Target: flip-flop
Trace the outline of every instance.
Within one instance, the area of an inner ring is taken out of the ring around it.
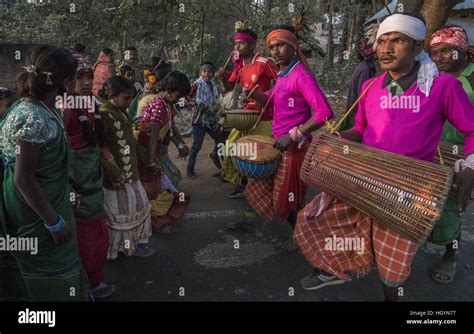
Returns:
[[[434,270],[431,275],[433,280],[439,283],[444,284],[449,284],[453,282],[454,280],[455,275],[456,271],[456,261],[442,261]]]
[[[92,296],[93,294],[94,299],[101,299],[106,298],[110,296],[115,292],[116,288],[116,286],[114,285],[109,285],[105,284],[105,286],[98,289],[92,291]]]

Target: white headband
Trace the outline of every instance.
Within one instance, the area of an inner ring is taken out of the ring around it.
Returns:
[[[376,38],[378,39],[381,36],[387,33],[393,32],[397,32],[402,33],[417,41],[421,41],[425,39],[426,35],[426,27],[424,23],[419,19],[408,15],[400,14],[394,14],[387,17],[380,25],[378,29]]]
[[[376,41],[381,36],[387,33],[394,32],[402,33],[416,41],[423,41],[426,36],[426,27],[422,20],[408,15],[400,14],[393,14],[385,19],[379,26],[376,37]],[[439,74],[437,67],[426,52],[422,51],[415,59],[420,63],[420,68],[417,77],[417,84],[421,92],[425,94],[428,98],[435,79]]]

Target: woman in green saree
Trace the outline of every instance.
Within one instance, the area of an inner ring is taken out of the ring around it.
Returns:
[[[29,52],[24,69],[15,79],[16,91],[20,98],[8,111],[4,118],[1,141],[5,167],[3,186],[2,222],[0,228],[2,235],[7,235],[11,238],[31,238],[37,240],[38,244],[37,254],[26,251],[8,251],[9,259],[1,268],[0,298],[39,301],[80,301],[84,299],[80,276],[81,271],[76,238],[76,232],[68,178],[68,147],[61,115],[55,107],[55,98],[66,92],[71,92],[74,86],[77,62],[68,50],[40,44]]]

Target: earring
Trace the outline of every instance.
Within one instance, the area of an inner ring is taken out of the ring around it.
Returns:
[[[46,85],[52,86],[53,84],[51,78],[51,77],[53,73],[51,72],[42,72],[47,75]]]

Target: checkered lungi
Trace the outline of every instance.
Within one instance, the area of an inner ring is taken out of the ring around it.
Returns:
[[[363,276],[370,272],[374,259],[378,270],[379,276],[383,283],[392,287],[397,287],[403,284],[409,276],[411,264],[419,247],[416,243],[409,240],[397,232],[364,215],[359,211],[337,200],[326,194],[322,193],[317,196],[300,211],[294,233],[294,239],[305,257],[312,266],[334,275],[344,280],[350,280],[350,275]],[[364,253],[356,250],[339,250],[332,247],[327,247],[328,243],[334,236],[344,238],[362,238]]]
[[[275,217],[284,222],[287,220],[289,213],[302,207],[305,197],[307,186],[300,179],[300,170],[307,150],[309,146],[307,142],[300,150],[295,143],[288,151],[283,152],[280,164],[278,170],[272,175],[268,177],[249,179],[245,192],[249,202],[255,210],[265,221],[272,221]]]

